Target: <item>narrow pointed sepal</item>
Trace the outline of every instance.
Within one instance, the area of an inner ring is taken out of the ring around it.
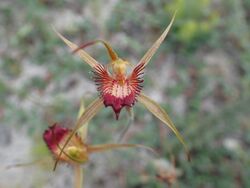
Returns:
[[[28,167],[29,167],[40,164],[41,165],[47,164],[51,162],[52,162],[52,158],[49,156],[45,156],[42,158],[31,162],[23,163],[12,164],[5,167],[3,168],[6,170],[12,169],[13,168]]]
[[[169,32],[170,29],[173,23],[175,18],[176,12],[175,12],[169,24],[162,34],[161,35],[155,42],[142,58],[137,65],[142,64],[144,68],[149,62],[153,56],[156,52],[159,47],[160,47],[161,43],[162,43]]]
[[[154,153],[154,154],[158,154],[157,153],[153,148],[146,146],[138,144],[102,144],[98,145],[88,146],[88,152],[91,153],[102,152],[115,149],[130,148],[139,147],[137,148],[142,148]]]
[[[77,53],[81,58],[82,59],[89,65],[93,68],[94,67],[98,65],[99,63],[92,57],[86,52],[83,50],[81,49],[77,51]],[[67,39],[62,35],[54,28],[54,30],[59,37],[70,47],[72,51],[73,51],[78,48],[78,46],[72,42]]]
[[[183,145],[186,151],[189,160],[189,151],[184,140],[179,132],[173,123],[168,115],[163,108],[150,98],[141,93],[137,98],[138,102],[142,103],[148,110],[160,120],[172,130],[175,134],[179,140]]]

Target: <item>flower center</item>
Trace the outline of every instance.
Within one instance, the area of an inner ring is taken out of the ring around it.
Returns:
[[[68,147],[67,147],[65,151],[69,156],[72,160],[76,160],[78,162],[84,162],[88,161],[88,154],[86,148],[82,147],[84,148],[80,148],[75,146],[70,146]]]
[[[123,60],[119,58],[120,59],[115,60],[110,63],[112,68],[112,71],[114,75],[113,75],[118,84],[122,86],[124,85],[126,80],[127,66],[129,64],[128,62]]]
[[[125,75],[126,73],[127,65],[129,64],[128,62],[123,60],[119,58],[120,59],[115,60],[111,62],[112,70],[115,75]]]

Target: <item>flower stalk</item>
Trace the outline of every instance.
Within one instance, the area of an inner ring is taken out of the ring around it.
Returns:
[[[74,187],[77,188],[83,188],[83,183],[84,173],[83,169],[81,165],[76,165],[74,166],[75,176],[75,180],[74,184],[75,183]]]

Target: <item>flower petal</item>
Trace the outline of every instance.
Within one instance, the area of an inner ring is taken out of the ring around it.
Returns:
[[[84,144],[77,134],[74,134],[64,151],[62,151],[61,146],[63,146],[72,132],[72,130],[65,128],[64,128],[57,124],[54,124],[54,125],[50,127],[44,132],[43,136],[44,140],[51,152],[54,157],[59,158],[60,161],[69,162],[67,163],[76,162],[86,162],[88,159],[88,155],[85,142]],[[61,151],[63,153],[60,157],[59,155]]]
[[[81,49],[83,49],[89,46],[93,45],[97,43],[102,43],[105,47],[107,50],[110,57],[112,61],[116,61],[118,58],[118,56],[113,49],[109,44],[109,43],[103,40],[99,40],[101,39],[97,40],[96,40],[85,43],[84,44],[79,46],[78,48],[73,51],[73,53],[75,53]]]
[[[140,103],[141,103],[153,114],[165,124],[173,131],[179,140],[183,145],[188,155],[188,159],[189,157],[189,152],[185,142],[184,141],[182,137],[177,129],[171,120],[168,115],[163,108],[162,108],[154,101],[148,97],[141,93],[137,98]]]
[[[78,50],[77,53],[83,60],[93,68],[94,67],[98,65],[99,64],[96,60],[83,50],[81,49],[82,50]],[[78,46],[72,42],[67,39],[63,36],[57,31],[56,30],[55,28],[54,30],[59,37],[70,47],[72,51],[78,48]]]
[[[88,152],[90,153],[101,152],[109,150],[124,148],[135,147],[143,148],[148,150],[156,154],[158,153],[152,148],[147,146],[146,146],[138,144],[102,144],[98,145],[88,146]]]
[[[130,76],[126,79],[124,81],[118,80],[110,76],[108,72],[103,65],[99,64],[94,70],[94,80],[98,88],[97,88],[101,95],[105,106],[111,106],[113,109],[116,115],[116,119],[120,118],[119,117],[119,114],[121,110],[124,106],[132,107],[136,101],[136,97],[140,92],[142,88],[141,84],[143,81],[141,78],[142,73],[143,75],[143,70],[140,66],[135,68]]]
[[[161,35],[155,42],[142,58],[137,65],[142,64],[144,68],[146,66],[152,57],[160,46],[162,42],[163,42],[169,31],[172,25],[175,18],[176,12],[175,12],[172,18],[170,23],[163,33]]]
[[[81,124],[79,129],[78,132],[83,142],[86,143],[87,136],[88,130],[88,122],[87,122],[83,124]],[[79,119],[84,112],[85,110],[84,104],[83,100],[81,100],[80,107],[78,114],[78,116],[77,120],[79,120]]]
[[[43,135],[43,138],[49,149],[53,152],[57,149],[57,145],[68,135],[69,131],[68,129],[58,126],[58,125],[56,122],[54,125],[50,127],[46,130],[45,131]]]
[[[82,115],[80,117],[76,123],[75,128],[74,128],[69,136],[65,142],[65,143],[61,149],[61,150],[57,158],[54,166],[54,170],[55,170],[59,159],[63,152],[65,148],[73,136],[80,127],[86,123],[90,121],[90,119],[92,119],[102,107],[104,107],[102,99],[98,98],[90,104],[86,109]]]

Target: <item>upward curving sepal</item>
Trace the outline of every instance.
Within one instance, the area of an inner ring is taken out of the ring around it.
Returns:
[[[176,12],[175,12],[172,18],[170,23],[165,30],[161,35],[155,42],[142,58],[137,65],[142,64],[144,68],[149,62],[153,56],[156,52],[158,48],[159,48],[161,44],[164,40],[168,33],[173,23],[175,18]]]
[[[92,57],[86,52],[83,50],[81,49],[77,51],[77,54],[89,65],[93,68],[94,67],[98,65],[99,63]],[[62,35],[54,28],[54,30],[59,37],[70,47],[72,51],[78,48],[78,46],[72,42],[67,39]]]

